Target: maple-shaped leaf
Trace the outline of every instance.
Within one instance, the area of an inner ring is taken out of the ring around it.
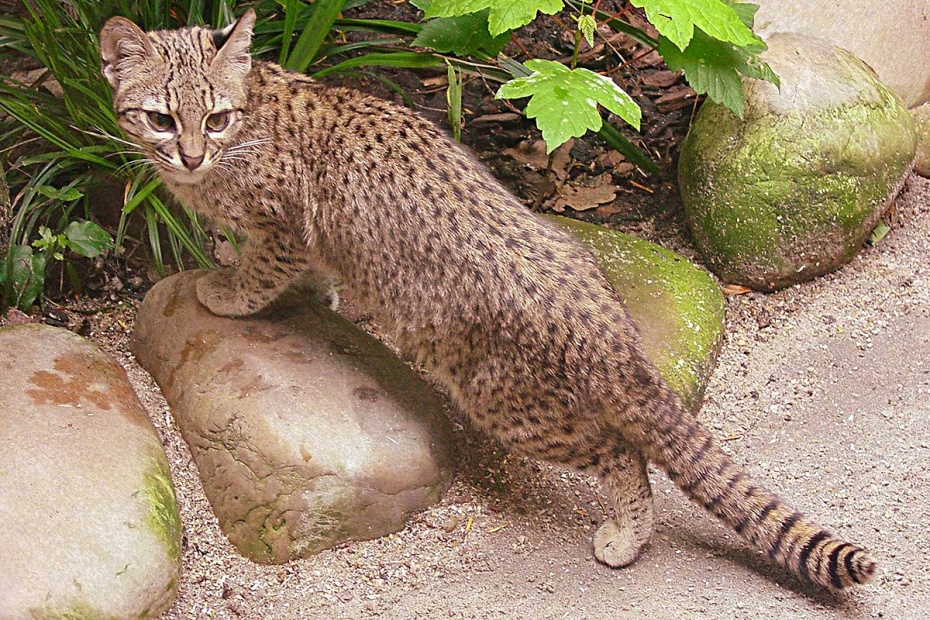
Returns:
[[[484,9],[489,9],[489,28],[491,35],[497,36],[507,31],[518,28],[532,21],[538,12],[549,14],[554,14],[560,11],[564,5],[563,0],[433,0],[425,12],[425,18],[459,16],[480,11]]]
[[[546,143],[548,154],[573,137],[580,137],[589,130],[598,131],[602,125],[602,120],[598,107],[598,103],[618,115],[635,128],[639,129],[641,110],[628,94],[621,89],[609,78],[583,68],[570,69],[561,63],[539,59],[526,61],[526,67],[534,72],[530,76],[517,78],[500,86],[496,98],[514,98],[531,97],[525,111],[526,117],[535,119]]]
[[[640,8],[644,8],[648,19],[655,26],[659,33],[667,38],[681,50],[685,49],[692,38],[696,26],[712,37],[723,41],[727,41],[739,46],[758,44],[760,40],[743,22],[730,4],[721,0],[631,0],[631,4]]]
[[[426,22],[411,45],[427,47],[441,53],[451,52],[460,57],[471,55],[477,52],[483,52],[492,57],[499,54],[510,39],[507,33],[492,37],[489,31],[489,10],[459,16],[433,19]]]
[[[711,100],[726,107],[742,119],[744,102],[741,76],[766,80],[778,85],[778,77],[766,63],[758,57],[767,47],[761,42],[742,47],[712,38],[698,28],[688,46],[682,51],[664,36],[660,36],[658,50],[671,70],[683,70],[690,86],[699,94],[706,93]],[[742,22],[748,27],[752,26],[757,6],[750,4],[731,3]]]

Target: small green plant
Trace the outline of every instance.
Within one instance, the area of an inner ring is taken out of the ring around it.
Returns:
[[[560,63],[547,60],[535,59],[525,62],[526,67],[533,72],[530,76],[516,78],[502,85],[497,94],[497,98],[516,98],[531,97],[524,112],[528,118],[535,118],[550,153],[573,137],[583,136],[588,130],[599,131],[603,123],[597,105],[601,105],[613,112],[638,130],[641,117],[641,110],[628,94],[621,89],[609,78],[583,68],[571,69]]]
[[[593,46],[599,23],[624,32],[645,44],[658,49],[673,70],[683,70],[691,86],[742,116],[743,101],[740,75],[777,82],[777,77],[758,56],[766,46],[751,30],[756,6],[724,0],[630,0],[633,6],[642,8],[661,36],[656,40],[629,24],[599,10],[599,0],[417,0],[414,4],[425,11],[425,18],[435,18],[423,28],[446,35],[429,39],[422,34],[413,42],[429,46],[439,51],[474,54],[489,53],[488,44],[535,19],[538,13],[553,14],[562,10],[567,3],[575,12],[575,48],[569,66],[543,59],[533,59],[524,63],[501,63],[513,77],[498,90],[497,98],[531,98],[525,111],[528,117],[535,118],[550,153],[571,138],[583,135],[590,130],[596,131],[636,163],[645,163],[635,155],[635,148],[601,120],[598,105],[604,106],[635,128],[639,127],[640,111],[631,98],[610,79],[576,67],[581,40]],[[480,36],[472,31],[487,24]]]
[[[55,263],[61,264],[64,275],[75,290],[81,290],[81,283],[74,266],[67,256],[69,252],[85,258],[95,258],[112,248],[112,237],[98,225],[90,221],[73,220],[60,232],[56,233],[46,226],[40,225],[38,229],[39,237],[29,245],[15,244],[10,246],[6,259],[0,266],[0,289],[3,293],[3,305],[28,310],[41,296],[44,290],[49,269]],[[59,191],[49,187],[49,195]],[[67,195],[71,196],[70,192],[78,192],[72,188]],[[80,195],[71,199],[76,200]]]

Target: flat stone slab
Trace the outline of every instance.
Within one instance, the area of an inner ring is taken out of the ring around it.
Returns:
[[[724,334],[725,306],[722,292],[713,278],[684,257],[654,243],[599,226],[567,218],[557,216],[550,219],[579,238],[593,253],[601,269],[628,310],[640,333],[645,351],[670,387],[695,411],[699,410],[707,383],[714,369]]]
[[[0,524],[0,618],[7,620],[154,618],[173,601],[179,577],[181,529],[167,462],[157,435],[120,366],[90,342],[66,330],[42,325],[30,324],[0,329]]]
[[[137,317],[134,348],[138,361],[158,382],[197,464],[207,496],[225,534],[243,555],[261,563],[278,563],[319,552],[345,541],[371,539],[400,530],[408,517],[438,501],[452,479],[443,400],[385,346],[327,308],[308,301],[304,306],[281,310],[267,318],[231,319],[214,316],[197,302],[194,283],[205,272],[187,272],[162,280],[147,294]]]

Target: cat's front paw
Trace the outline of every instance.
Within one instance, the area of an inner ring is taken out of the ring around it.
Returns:
[[[212,313],[219,316],[241,316],[252,313],[237,299],[235,271],[228,269],[214,270],[200,277],[196,283],[196,292],[199,302]]]

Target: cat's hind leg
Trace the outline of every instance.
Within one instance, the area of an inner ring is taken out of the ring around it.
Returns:
[[[597,464],[586,467],[586,471],[599,477],[607,493],[615,516],[600,527],[594,537],[594,551],[597,559],[610,567],[622,567],[631,564],[649,542],[654,529],[653,497],[647,473],[647,462],[638,451],[618,438],[605,438]]]

